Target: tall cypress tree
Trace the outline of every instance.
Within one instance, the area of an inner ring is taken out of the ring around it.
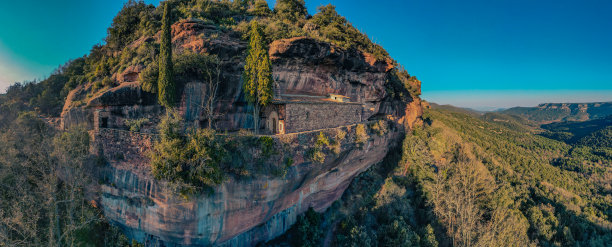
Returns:
[[[170,3],[166,1],[164,8],[162,23],[162,30],[160,40],[159,74],[158,81],[158,97],[160,104],[166,107],[173,107],[176,100],[176,84],[172,81],[173,75],[172,53],[171,32]]]
[[[245,64],[243,78],[244,79],[243,88],[247,101],[253,105],[254,130],[257,135],[259,128],[259,115],[261,107],[266,106],[272,99],[272,83],[273,85],[271,63],[269,58],[268,51],[263,32],[256,20],[252,21],[249,35],[250,39],[248,49],[248,53]]]

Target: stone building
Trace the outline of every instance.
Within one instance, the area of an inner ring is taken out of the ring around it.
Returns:
[[[261,122],[266,134],[282,134],[330,128],[357,123],[364,121],[363,117],[364,105],[357,102],[350,102],[346,96],[335,94],[331,94],[327,97],[323,96],[299,95],[283,95],[274,100],[270,105],[263,110]]]

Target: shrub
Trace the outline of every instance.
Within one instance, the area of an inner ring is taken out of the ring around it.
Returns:
[[[147,92],[153,93],[157,93],[157,86],[158,81],[159,71],[158,63],[154,62],[153,62],[148,66],[140,73],[139,78],[139,82],[142,89]]]
[[[138,119],[126,119],[125,122],[126,126],[128,127],[129,131],[139,132],[144,124],[148,123],[150,121],[146,118],[140,118]]]
[[[97,91],[102,88],[104,87],[103,84],[104,83],[100,80],[96,80],[98,81],[95,81],[92,87],[92,91]]]
[[[381,136],[385,135],[388,131],[387,122],[383,120],[378,120],[378,121],[370,125],[371,130],[375,132],[377,135]]]
[[[287,173],[289,168],[293,165],[294,161],[292,157],[288,156],[290,157],[285,157],[282,167],[281,167],[278,169],[273,170],[273,175],[283,178],[285,177]]]
[[[319,135],[318,135],[315,143],[313,148],[309,151],[309,156],[312,161],[316,163],[322,164],[325,160],[326,154],[325,156],[324,150],[325,146],[329,146],[330,145],[329,140],[325,135],[323,132],[319,132]]]
[[[349,49],[353,48],[365,52],[372,54],[376,59],[383,60],[389,56],[387,52],[379,45],[373,43],[368,37],[353,26],[346,18],[339,15],[336,11],[334,6],[330,4],[329,5],[318,7],[319,12],[312,17],[309,21],[312,25],[308,25],[312,30],[311,35],[332,43],[345,49]]]
[[[105,40],[109,47],[115,50],[121,50],[126,45],[133,41],[138,37],[137,34],[141,25],[146,28],[152,27],[148,22],[151,22],[151,14],[155,8],[153,5],[148,5],[141,1],[129,0],[123,7],[119,13],[114,17],[111,25],[108,29],[108,34]]]
[[[152,172],[155,178],[166,180],[178,186],[181,194],[189,194],[199,192],[203,189],[219,184],[224,180],[224,174],[221,168],[221,164],[227,156],[227,152],[221,143],[216,137],[214,131],[209,129],[199,129],[193,132],[188,135],[184,135],[180,130],[182,120],[178,112],[169,112],[162,120],[159,126],[161,139],[154,144],[153,149],[150,155]]]
[[[268,136],[262,136],[258,138],[258,143],[262,153],[262,155],[264,158],[268,158],[270,156],[275,153],[274,146],[274,139]]]
[[[321,245],[319,243],[323,234],[323,232],[321,228],[322,218],[321,214],[314,211],[311,206],[304,214],[299,216],[297,221],[295,225],[295,228],[299,237],[294,239],[296,247],[297,246],[312,247]]]
[[[346,138],[346,132],[340,129],[336,129],[335,137],[330,146],[331,149],[333,153],[337,155],[338,154],[341,152],[341,145],[342,141]]]
[[[102,85],[105,87],[112,87],[114,85],[114,81],[109,77],[104,77],[102,81]]]
[[[215,70],[217,66],[218,62],[217,58],[214,56],[210,56],[206,54],[202,54],[189,52],[181,54],[174,57],[174,81],[180,85],[187,83],[194,80],[209,80],[209,77],[214,76],[216,72]]]
[[[424,228],[423,238],[421,238],[421,246],[426,247],[438,247],[438,242],[435,235],[433,227],[429,224]]]
[[[275,14],[277,18],[292,21],[296,21],[300,19],[304,19],[308,15],[304,0],[277,0],[274,9]]]
[[[250,9],[248,11],[254,15],[261,16],[269,16],[271,13],[271,11],[269,7],[267,2],[264,0],[255,0],[253,7]]]
[[[355,144],[356,144],[360,147],[362,147],[368,139],[368,137],[365,126],[364,124],[359,124],[356,126],[355,139]]]

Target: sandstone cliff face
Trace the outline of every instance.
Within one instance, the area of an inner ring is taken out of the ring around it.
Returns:
[[[284,177],[264,173],[253,177],[232,176],[209,195],[203,195],[187,199],[179,198],[163,183],[152,178],[146,155],[156,137],[152,130],[165,110],[155,102],[155,95],[143,92],[134,79],[143,68],[131,67],[115,75],[120,85],[91,94],[91,85],[84,85],[72,91],[62,113],[62,127],[84,124],[92,129],[100,124],[95,116],[107,113],[113,120],[105,124],[108,129],[93,130],[94,142],[91,150],[105,156],[109,164],[99,170],[103,182],[96,187],[99,192],[95,199],[106,217],[126,231],[133,238],[153,245],[162,243],[166,246],[189,245],[249,246],[277,237],[291,227],[297,216],[312,206],[316,211],[323,211],[339,198],[355,176],[383,159],[390,147],[398,143],[404,129],[419,123],[422,112],[419,97],[409,95],[406,100],[397,100],[387,94],[386,79],[392,66],[390,61],[379,61],[368,55],[355,51],[340,50],[327,43],[307,38],[294,38],[272,42],[269,50],[273,65],[273,76],[282,95],[315,95],[322,96],[332,93],[346,95],[354,102],[363,103],[369,112],[364,119],[385,118],[391,121],[391,130],[381,136],[371,133],[362,149],[354,143],[355,125],[339,128],[348,133],[339,154],[329,154],[323,164],[316,164],[306,159],[306,152],[314,143],[318,131],[274,137],[275,142],[288,146],[287,153],[294,161]],[[252,126],[253,119],[241,92],[242,85],[241,76],[246,45],[235,32],[217,30],[213,27],[190,19],[173,25],[173,43],[176,54],[188,50],[219,55],[222,62],[223,80],[215,110],[223,115],[213,125],[220,130],[235,130]],[[187,103],[199,101],[202,88],[201,82],[195,81],[185,86],[179,107],[188,124],[197,120],[202,112],[196,104]],[[149,127],[140,133],[126,131],[125,119],[149,118]],[[154,41],[157,37],[143,37],[132,45]],[[330,136],[335,129],[326,129]]]
[[[330,44],[309,38],[293,38],[272,42],[269,51],[273,67],[273,77],[282,95],[311,95],[326,96],[331,93],[348,96],[352,102],[359,102],[365,104],[370,116],[381,114],[404,116],[405,105],[396,105],[391,108],[388,99],[385,85],[387,74],[392,67],[391,61],[379,61],[368,55],[355,50],[341,50]],[[217,112],[223,113],[221,118],[217,119],[214,124],[217,129],[230,131],[249,128],[253,122],[252,115],[247,113],[250,109],[241,92],[242,85],[241,76],[245,58],[246,44],[236,32],[215,30],[215,27],[197,21],[189,20],[173,24],[173,44],[175,53],[181,53],[188,50],[193,52],[214,54],[220,57],[222,64],[222,84],[219,90],[219,99],[215,107]],[[113,88],[103,90],[91,95],[91,85],[83,86],[72,91],[62,112],[63,126],[68,126],[80,124],[93,125],[93,108],[106,105],[121,106],[146,105],[155,104],[155,96],[140,90],[137,82],[131,82],[142,69],[133,66],[127,68],[115,76],[124,82]],[[199,87],[185,87],[180,107],[181,111],[188,117],[185,121],[192,122],[199,114],[199,109],[193,105],[190,99],[200,93]],[[154,42],[154,38],[144,38],[134,42],[134,46],[147,42]],[[417,97],[410,101],[418,101]],[[195,84],[202,83],[196,80]],[[381,105],[386,108],[381,110]]]
[[[340,153],[336,155],[329,154],[323,164],[317,164],[310,161],[305,157],[305,149],[313,145],[319,132],[292,134],[274,138],[278,142],[291,146],[291,156],[295,158],[295,164],[289,167],[285,176],[259,175],[253,178],[233,177],[214,189],[214,193],[187,199],[179,198],[168,191],[164,184],[157,181],[151,177],[143,153],[149,148],[154,136],[127,131],[101,130],[95,138],[96,145],[107,151],[106,157],[112,162],[104,173],[105,181],[100,187],[101,194],[98,200],[107,218],[126,229],[130,237],[155,245],[161,242],[167,245],[194,245],[251,246],[276,237],[288,230],[300,214],[312,207],[317,211],[323,211],[339,198],[355,176],[382,160],[391,146],[398,142],[401,133],[398,129],[381,136],[372,133],[362,148],[353,145],[355,126],[339,128],[348,133]],[[123,150],[124,155],[121,159],[113,158],[112,150]]]

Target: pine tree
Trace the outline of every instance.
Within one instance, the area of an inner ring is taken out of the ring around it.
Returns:
[[[271,11],[269,7],[267,2],[264,0],[256,0],[254,3],[253,7],[249,11],[254,14],[260,16],[269,16],[271,13]]]
[[[166,107],[173,107],[176,100],[176,84],[172,81],[173,75],[172,52],[171,35],[170,2],[166,2],[163,15],[162,24],[162,29],[160,45],[159,71],[158,84],[158,97],[160,104]]]
[[[277,0],[274,9],[275,14],[278,18],[288,20],[294,22],[300,19],[304,18],[308,15],[304,0]]]
[[[267,105],[272,99],[272,70],[263,32],[256,21],[252,21],[249,35],[250,39],[248,49],[248,55],[245,63],[243,79],[244,79],[243,88],[247,101],[253,105],[254,132],[258,134],[259,124],[259,115],[261,107]]]

